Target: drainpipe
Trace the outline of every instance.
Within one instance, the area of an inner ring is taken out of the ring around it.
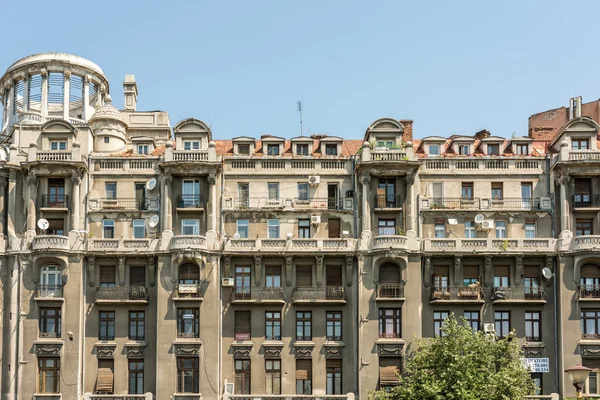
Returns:
[[[84,323],[85,319],[84,315],[86,294],[87,292],[87,261],[84,255],[82,254],[82,286],[80,289],[80,294],[81,298],[80,302],[79,325],[80,330],[78,339],[79,345],[79,374],[77,384],[77,391],[78,399],[81,399],[83,395],[84,364],[84,344],[85,336]]]
[[[357,237],[357,233],[358,229],[357,222],[357,194],[355,188],[356,188],[355,181],[355,156],[351,156],[350,158],[352,165],[352,174],[351,179],[353,199],[353,228],[354,226],[353,232],[354,230],[353,235],[356,240]]]

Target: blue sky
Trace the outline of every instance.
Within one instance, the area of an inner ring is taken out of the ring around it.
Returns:
[[[472,134],[483,128],[504,137],[527,135],[527,117],[533,113],[568,104],[569,97],[582,94],[585,103],[600,98],[597,32],[600,1],[517,1],[313,1],[126,1],[28,1],[25,7],[21,1],[4,1],[2,7],[4,36],[0,53],[0,70],[5,70],[11,63],[28,54],[51,51],[68,52],[85,57],[97,63],[109,78],[114,105],[123,106],[122,82],[125,74],[135,73],[139,88],[138,110],[167,110],[173,125],[182,118],[197,117],[211,125],[215,139],[225,139],[241,135],[257,136],[267,133],[290,137],[300,134],[296,101],[303,100],[304,133],[322,133],[360,140],[370,122],[382,117],[414,120],[414,134],[417,139],[429,135]]]

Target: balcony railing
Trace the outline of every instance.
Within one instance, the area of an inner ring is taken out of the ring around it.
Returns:
[[[404,298],[404,283],[398,283],[392,284],[386,283],[388,284],[377,284],[377,298],[384,299],[399,299]]]
[[[580,298],[589,299],[600,299],[600,285],[589,284],[587,285],[580,285],[579,296]]]
[[[555,251],[556,243],[556,239],[545,238],[533,239],[522,238],[516,239],[468,239],[441,238],[437,239],[424,239],[424,251],[434,251],[445,252],[456,251],[471,252],[475,250],[483,250],[493,252],[551,252]]]
[[[346,299],[345,292],[345,288],[342,286],[328,286],[324,288],[314,287],[296,287],[293,292],[293,296],[292,297],[293,301],[345,301]]]
[[[42,197],[42,201],[41,208],[68,208],[69,206],[68,199],[68,195],[47,195],[43,194]]]
[[[452,210],[456,209],[467,210],[488,210],[492,209],[503,210],[541,210],[542,198],[532,197],[522,197],[495,199],[491,198],[469,198],[457,197],[453,198],[449,197],[432,197],[422,199],[422,204],[425,209],[436,210]],[[547,199],[544,204],[549,203]]]
[[[37,161],[72,161],[72,152],[70,151],[55,150],[53,151],[45,150],[47,151],[37,151],[37,158],[36,156]]]
[[[588,150],[584,151],[570,151],[569,154],[569,161],[589,161],[587,160],[596,161],[600,161],[600,151],[595,151]]]
[[[199,338],[199,333],[197,332],[182,332],[178,331],[177,333],[177,337],[180,338]]]
[[[173,161],[208,161],[209,157],[208,150],[185,150],[181,151],[174,150],[172,158]]]
[[[375,203],[374,204],[374,208],[380,208],[384,209],[389,208],[402,208],[402,197],[398,194],[376,194],[374,198]]]
[[[291,207],[298,210],[344,210],[344,197],[331,197],[329,198],[295,198],[291,199]],[[286,208],[287,206],[287,198],[286,200]]]
[[[224,242],[224,251],[247,251],[256,250],[280,253],[284,251],[297,252],[310,252],[322,250],[327,252],[336,251],[348,251],[354,248],[356,240],[349,238],[342,239],[338,238],[332,238],[330,239],[230,239]]]
[[[173,298],[180,299],[199,299],[203,297],[203,292],[204,286],[201,282],[197,284],[178,284],[173,291]]]
[[[204,199],[202,195],[198,194],[190,195],[192,194],[183,194],[178,196],[177,203],[177,208],[204,208],[205,204]]]
[[[492,301],[513,300],[520,300],[524,301],[535,300],[546,300],[546,296],[545,291],[543,287],[494,287],[492,293]]]
[[[494,209],[526,210],[533,209],[540,209],[540,198],[529,198],[517,197],[515,198],[508,198],[496,199],[492,198],[489,208]],[[487,204],[482,204],[483,207],[487,206]]]
[[[479,198],[474,198],[469,199],[467,198],[458,198],[443,197],[439,198],[430,198],[430,202],[429,207],[431,209],[480,209]]]
[[[572,197],[572,207],[575,208],[600,207],[600,194],[580,193],[575,193]]]
[[[600,248],[600,235],[587,235],[585,236],[578,236],[573,239],[573,250],[588,250],[592,249],[595,250]]]
[[[224,208],[229,209],[242,210],[251,209],[249,210],[272,209],[301,210],[313,211],[314,210],[346,210],[351,211],[353,208],[353,197],[348,197],[300,198],[280,198],[258,197],[242,197],[240,198],[231,198],[225,199],[225,203]]]
[[[63,285],[36,285],[36,297],[43,298],[63,298]]]
[[[83,397],[83,400],[145,400],[153,400],[153,394],[149,393],[137,395],[130,394],[124,395],[95,394],[86,393]]]
[[[93,208],[97,207],[103,210],[142,210],[140,211],[149,210],[158,210],[160,201],[159,197],[147,197],[145,198],[108,198],[90,199],[90,207]]]
[[[600,339],[600,334],[596,333],[583,333],[582,335],[582,339]]]
[[[478,285],[472,285],[470,286],[449,286],[443,287],[436,286],[432,287],[431,296],[432,301],[444,300],[465,301],[478,301],[484,299],[483,289]]]
[[[67,236],[55,235],[38,235],[33,238],[32,245],[32,250],[43,250],[47,249],[56,250],[69,250],[69,239]]]
[[[231,295],[231,301],[281,301],[285,300],[285,296],[284,289],[280,287],[276,287],[270,288],[264,287],[266,288],[235,288]]]
[[[145,286],[132,286],[130,287],[98,287],[96,293],[96,300],[117,300],[121,301],[134,300],[148,300],[147,290]]]

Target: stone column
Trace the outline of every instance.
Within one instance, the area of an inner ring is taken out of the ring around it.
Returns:
[[[30,78],[28,74],[23,80],[24,81],[23,102],[23,109],[22,107],[23,112],[25,112],[29,111],[29,102],[30,82]]]
[[[0,180],[0,237],[4,237],[5,215],[5,198],[6,192],[7,182],[4,178]]]
[[[36,209],[37,189],[38,179],[36,174],[34,171],[30,171],[27,176],[27,179],[29,191],[27,206],[27,236],[35,236],[36,224]]]
[[[92,115],[88,115],[88,111],[87,109],[89,105],[89,88],[91,80],[91,75],[87,74],[86,74],[83,81],[82,105],[82,118],[84,121],[88,121],[88,120],[91,116]]]
[[[164,203],[165,213],[164,230],[172,231],[172,208],[171,197],[172,193],[171,188],[173,180],[172,175],[165,175],[164,180],[165,184]]]
[[[361,177],[362,189],[362,231],[371,231],[371,220],[370,205],[371,203],[369,197],[369,187],[371,179],[370,175],[364,175]]]
[[[42,69],[41,72],[42,81],[41,100],[40,110],[43,117],[47,117],[48,115],[48,72],[46,69]]]
[[[414,189],[415,173],[410,173],[405,176],[407,198],[406,201],[406,205],[407,209],[406,214],[406,231],[414,231],[414,226],[415,226],[414,222],[415,217],[414,208]]]
[[[72,198],[71,221],[71,230],[75,231],[80,229],[79,210],[80,212],[80,195],[81,173],[78,171],[73,173],[71,178],[72,182],[72,192],[71,196]]]
[[[14,250],[14,246],[16,242],[15,222],[17,198],[16,193],[16,171],[12,169],[9,173],[8,186],[8,197],[9,195],[7,218],[7,231],[9,242],[10,248]]]
[[[10,85],[8,88],[8,98],[6,101],[6,111],[8,115],[8,120],[7,118],[8,124],[9,126],[15,123],[16,119],[16,106],[14,100],[14,96],[15,86],[13,81],[10,81]]]
[[[560,186],[561,215],[561,231],[570,231],[571,229],[569,223],[569,203],[567,195],[567,186],[570,181],[570,176],[564,173],[558,178],[558,183]]]
[[[71,70],[65,69],[63,73],[64,84],[63,85],[63,119],[69,122],[70,112],[70,84]]]
[[[217,201],[216,190],[216,184],[217,180],[215,175],[210,175],[208,178],[209,185],[210,207],[210,217],[209,219],[210,223],[208,229],[216,231],[217,229],[217,224],[216,205]]]

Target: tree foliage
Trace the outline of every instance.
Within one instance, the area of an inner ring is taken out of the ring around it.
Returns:
[[[520,361],[520,352],[517,342],[509,338],[499,339],[493,334],[487,334],[481,331],[474,332],[465,321],[460,325],[452,314],[442,326],[443,335],[430,339],[418,339],[415,354],[406,361],[406,369],[400,377],[400,384],[389,391],[373,392],[371,398],[375,400],[500,400],[523,400],[524,396],[534,394],[535,386],[527,371]]]

